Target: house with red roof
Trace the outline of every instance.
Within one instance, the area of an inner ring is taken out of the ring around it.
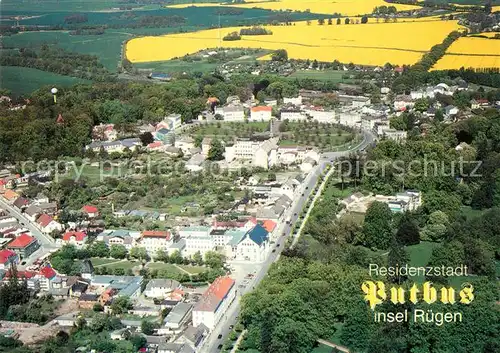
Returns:
[[[222,317],[229,306],[236,296],[235,280],[225,276],[223,277],[218,277],[209,287],[204,293],[192,311],[192,316],[193,326],[196,327],[203,324],[211,330],[213,330]]]
[[[85,232],[69,231],[71,232],[66,232],[63,236],[62,240],[64,244],[70,244],[74,245],[79,248],[83,246],[86,242],[88,238],[87,234]]]
[[[36,277],[36,272],[28,271],[22,271],[18,270],[17,273],[17,278],[20,280],[26,280],[27,285],[29,289],[38,291],[40,288],[39,281]],[[7,271],[3,279],[2,280],[3,283],[7,283],[10,279],[12,276],[11,270]]]
[[[17,237],[12,241],[8,244],[7,249],[12,251],[18,255],[22,259],[27,258],[40,247],[40,245],[36,238],[32,237],[27,234],[23,233]]]
[[[95,218],[99,216],[99,212],[96,206],[86,205],[82,207],[82,212],[89,218]]]
[[[37,222],[36,220],[37,225],[43,233],[49,234],[56,230],[61,232],[63,228],[61,224],[54,220],[55,219],[51,216],[46,214],[42,214],[42,215],[38,217]]]
[[[13,204],[13,203],[20,195],[14,191],[9,189],[7,189],[3,195],[3,197],[9,204]]]
[[[0,251],[0,269],[3,270],[10,268],[11,264],[17,264],[19,259],[18,255],[13,251],[8,249],[4,249]]]
[[[272,117],[272,107],[268,106],[257,106],[252,108],[251,107],[250,119],[248,120],[253,121],[269,121]]]
[[[169,231],[143,231],[141,235],[140,245],[145,248],[150,256],[154,255],[159,251],[157,250],[162,250],[166,251],[167,248],[171,246],[173,242],[173,238]]]
[[[271,234],[273,232],[277,225],[277,223],[271,220],[265,220],[262,224],[262,225],[269,234]]]

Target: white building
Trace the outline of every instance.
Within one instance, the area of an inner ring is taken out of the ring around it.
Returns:
[[[269,247],[269,242],[268,231],[264,227],[259,224],[257,224],[253,229],[249,230],[237,245],[236,250],[236,254],[234,254],[234,260],[239,261],[247,261],[255,263],[259,263],[265,261],[268,253]]]
[[[255,154],[253,157],[253,166],[262,168],[267,169],[277,164],[277,145],[279,138],[275,137],[277,138],[272,138],[266,141],[262,144],[259,147],[255,152]]]
[[[183,136],[182,138],[178,139],[175,140],[174,145],[175,147],[180,148],[182,152],[186,155],[187,154],[189,154],[189,150],[195,147],[193,138],[189,136]]]
[[[302,104],[302,97],[300,96],[296,97],[292,97],[288,98],[287,97],[283,98],[283,102],[286,106],[286,104],[290,104],[294,105],[299,106]]]
[[[166,231],[143,231],[142,236],[140,241],[140,245],[145,248],[149,255],[153,256],[160,250],[165,251],[172,243],[172,238],[170,232]]]
[[[338,122],[341,125],[352,127],[360,127],[361,125],[361,115],[358,111],[352,110],[347,110],[345,111],[341,111],[339,115]]]
[[[205,292],[198,303],[195,306],[192,313],[193,326],[196,327],[203,323],[209,330],[213,330],[217,324],[221,319],[229,306],[234,299],[236,295],[235,281],[228,277],[220,277],[215,280]]]
[[[199,251],[202,256],[207,252],[215,249],[215,243],[213,238],[210,234],[210,228],[208,228],[207,231],[179,231],[180,235],[185,241],[185,246],[183,250],[183,256],[188,257],[192,256]]]
[[[411,97],[412,96],[402,95],[398,95],[395,99],[394,104],[394,108],[396,111],[400,111],[405,110],[408,108],[413,108],[415,104]]]
[[[144,291],[144,295],[149,298],[164,298],[166,297],[175,290],[182,289],[181,284],[177,281],[169,279],[151,279],[146,286]]]
[[[326,110],[320,107],[309,107],[304,110],[304,111],[311,119],[317,121],[321,123],[333,123],[335,120],[335,113],[334,111]]]
[[[171,114],[164,118],[164,121],[167,121],[170,128],[170,130],[174,130],[178,128],[182,125],[182,121],[181,116],[180,114]]]
[[[250,121],[269,121],[272,117],[272,107],[268,106],[257,106],[252,108],[251,107]]]
[[[239,104],[233,104],[221,108],[217,107],[215,109],[214,113],[217,114],[221,115],[223,117],[224,121],[238,121],[240,122],[245,120],[245,111],[243,106]]]
[[[289,120],[290,121],[303,121],[307,120],[307,116],[298,108],[294,107],[286,107],[281,110],[281,121]]]
[[[388,139],[400,142],[406,140],[407,136],[407,132],[405,131],[398,130],[388,128],[390,129],[384,129],[383,132],[383,136],[384,136]]]

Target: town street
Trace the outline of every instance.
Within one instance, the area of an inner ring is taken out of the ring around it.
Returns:
[[[276,241],[276,252],[271,252],[266,261],[262,263],[249,283],[245,288],[237,288],[237,294],[236,298],[226,312],[222,319],[206,339],[200,352],[205,353],[215,353],[219,351],[218,346],[223,343],[231,331],[230,327],[236,324],[239,313],[241,296],[250,292],[257,286],[267,273],[271,265],[278,260],[280,255],[284,248],[285,241],[291,232],[292,228],[306,203],[309,196],[314,189],[320,177],[328,164],[332,164],[335,159],[347,155],[352,152],[364,150],[368,146],[374,142],[375,138],[371,132],[367,131],[363,131],[363,141],[352,149],[347,151],[324,153],[321,157],[320,163],[310,172],[304,181],[298,193],[300,196],[294,198],[292,206],[288,210],[283,219],[291,218],[291,224],[288,225],[284,222],[280,222],[276,230],[278,237]],[[322,192],[321,187],[314,197],[317,197]],[[217,339],[219,335],[222,335],[221,339]]]

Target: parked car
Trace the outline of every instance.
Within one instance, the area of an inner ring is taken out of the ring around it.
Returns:
[[[222,338],[222,334],[219,334],[218,337],[218,339],[221,339]]]
[[[222,349],[223,345],[221,344],[219,345],[218,345],[217,349],[220,350]]]

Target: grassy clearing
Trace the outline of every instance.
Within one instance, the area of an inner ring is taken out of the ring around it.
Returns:
[[[417,267],[425,267],[429,261],[432,254],[433,249],[439,246],[439,243],[428,242],[422,242],[418,244],[406,247],[410,260],[410,265]],[[417,282],[424,282],[426,277],[422,276],[414,276],[413,280]]]
[[[15,95],[23,95],[31,92],[44,86],[48,86],[47,89],[54,85],[63,86],[69,86],[78,83],[89,82],[82,79],[52,73],[30,68],[16,67],[2,67],[0,77],[0,87],[11,91]]]
[[[261,133],[269,130],[269,122],[231,122],[227,123],[221,122],[216,122],[200,125],[198,125],[187,131],[188,134],[192,136],[200,136],[214,138],[214,137],[225,141],[230,141],[235,137],[239,137],[244,138],[249,137],[256,133]]]
[[[109,269],[122,268],[126,271],[142,264],[138,261],[134,261],[124,260],[125,261],[114,263],[115,264],[104,265]]]
[[[191,274],[197,274],[205,271],[206,269],[205,267],[199,266],[183,265],[179,265],[177,266],[188,272]]]
[[[121,260],[114,259],[100,258],[96,258],[94,257],[90,259],[94,267],[102,266],[112,263],[120,261]]]
[[[280,145],[284,146],[293,145],[306,145],[319,147],[320,149],[330,151],[345,146],[346,148],[352,143],[356,136],[331,124],[321,123],[317,124],[309,122],[285,122],[279,127],[282,132],[280,141]]]

